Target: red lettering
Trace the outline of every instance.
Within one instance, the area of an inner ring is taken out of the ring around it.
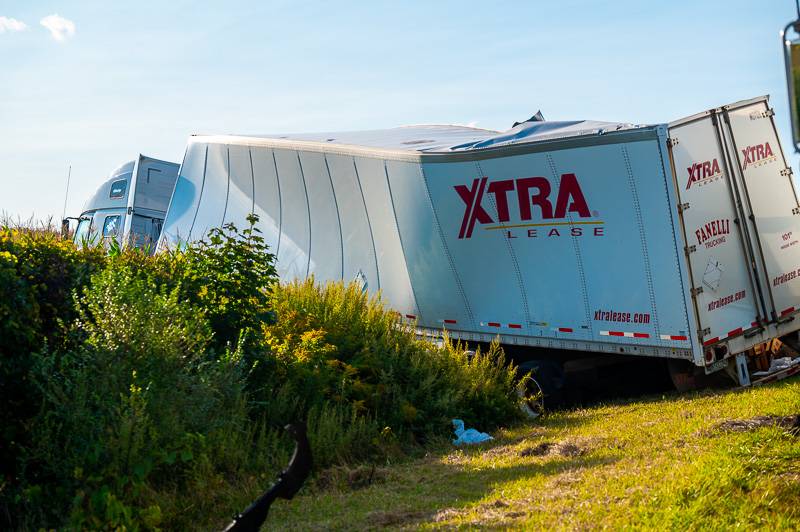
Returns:
[[[548,198],[551,190],[549,182],[543,177],[530,177],[517,180],[517,191],[519,203],[520,215],[522,220],[532,220],[531,206],[532,204],[540,207],[543,219],[553,219],[552,208]],[[531,196],[529,190],[536,187],[537,191],[535,195]]]
[[[494,195],[497,208],[499,222],[508,222],[510,218],[507,194],[510,191],[514,189],[514,180],[502,180],[500,181],[495,181],[489,184],[488,191]]]
[[[687,191],[695,180],[695,178],[694,174],[696,166],[696,162],[692,167],[688,167],[687,170],[689,175],[689,179],[687,183],[686,187]]]
[[[574,173],[561,174],[555,201],[551,201],[552,185],[545,177],[539,176],[500,180],[489,183],[487,177],[476,178],[470,185],[455,185],[454,189],[465,205],[465,209],[459,233],[459,238],[470,238],[476,224],[488,224],[495,223],[493,216],[483,205],[483,199],[486,192],[493,194],[491,198],[497,213],[497,223],[503,224],[512,221],[512,215],[509,203],[509,193],[516,190],[520,221],[528,221],[534,219],[533,206],[538,207],[543,220],[572,217],[573,213],[582,218],[587,218],[593,216]],[[584,236],[583,228],[570,227],[570,236]],[[594,228],[594,236],[603,236],[603,228]],[[553,230],[547,236],[560,236],[560,230]],[[506,238],[516,238],[519,236],[507,231]],[[533,230],[528,237],[534,237],[538,234]]]
[[[454,187],[456,191],[466,205],[466,209],[462,221],[459,238],[470,237],[475,224],[476,220],[482,224],[494,222],[489,215],[481,206],[481,201],[484,191],[487,178],[475,179],[470,190],[464,185],[458,185]]]
[[[562,175],[556,202],[555,218],[561,218],[565,217],[567,212],[574,212],[583,218],[591,216],[588,206],[579,185],[575,174],[569,173]]]

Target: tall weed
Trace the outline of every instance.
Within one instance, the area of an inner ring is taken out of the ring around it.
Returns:
[[[496,345],[487,353],[469,357],[464,346],[447,341],[440,347],[416,338],[413,330],[401,324],[395,313],[385,308],[379,296],[370,297],[356,284],[331,283],[320,285],[309,279],[276,287],[273,291],[271,304],[277,315],[277,323],[264,328],[265,339],[272,352],[293,370],[287,372],[287,383],[298,397],[304,397],[307,408],[326,401],[349,405],[355,413],[370,416],[399,435],[409,435],[421,442],[427,435],[448,431],[450,417],[460,416],[488,428],[512,421],[518,417],[518,400],[515,391],[515,368],[507,364],[501,349]],[[488,409],[480,408],[482,402],[487,402]]]

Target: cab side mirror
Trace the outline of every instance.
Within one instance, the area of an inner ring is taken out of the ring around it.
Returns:
[[[792,135],[795,152],[800,153],[800,18],[788,24],[781,33],[787,81],[787,91],[789,98],[789,103]]]

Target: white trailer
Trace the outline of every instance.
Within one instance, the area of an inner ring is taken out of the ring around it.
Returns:
[[[178,164],[149,157],[140,154],[137,158],[121,165],[113,171],[84,206],[74,234],[74,242],[80,246],[86,243],[99,243],[114,239],[140,247],[150,246],[154,251],[159,238],[164,218],[173,192],[179,169]]]
[[[371,292],[380,292],[387,303],[422,332],[438,336],[446,328],[452,338],[485,342],[498,338],[508,346],[683,359],[711,371],[727,364],[728,358],[800,329],[800,217],[791,175],[779,143],[766,96],[715,109],[666,125],[641,126],[591,121],[561,122],[527,121],[504,133],[458,126],[416,126],[377,131],[267,136],[191,136],[165,221],[161,244],[202,238],[210,228],[229,222],[242,226],[249,212],[259,215],[259,227],[276,255],[279,274],[284,281],[313,275],[319,281],[356,280]]]

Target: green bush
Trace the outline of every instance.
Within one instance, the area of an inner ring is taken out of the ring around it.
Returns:
[[[278,279],[274,265],[276,258],[269,250],[255,225],[258,219],[257,215],[250,215],[247,219],[250,225],[241,231],[231,223],[211,230],[206,238],[179,249],[174,249],[156,256],[154,263],[164,281],[180,286],[181,297],[197,307],[204,309],[214,332],[214,343],[218,348],[227,344],[236,345],[241,333],[258,330],[262,323],[269,322],[272,317],[269,306],[269,292]]]
[[[71,514],[71,524],[77,528],[128,527],[152,521],[162,513],[152,490],[185,487],[198,469],[204,472],[210,462],[215,470],[235,471],[241,461],[238,449],[247,444],[242,429],[248,421],[238,352],[227,352],[218,359],[207,349],[211,334],[203,312],[177,299],[178,289],[169,289],[123,265],[99,273],[80,298],[78,327],[84,331],[87,339],[79,351],[38,356],[36,376],[44,398],[44,407],[33,432],[29,460],[39,465],[40,477],[49,481],[28,486],[27,508],[53,508]],[[45,522],[58,523],[58,514],[41,516]]]
[[[48,234],[0,233],[0,371],[4,404],[16,407],[3,410],[3,479],[0,485],[0,525],[4,528],[191,528],[211,514],[229,515],[243,504],[240,484],[263,487],[288,461],[293,446],[281,426],[305,419],[317,468],[388,459],[450,432],[450,418],[460,417],[486,431],[519,418],[514,370],[496,344],[486,353],[468,354],[463,346],[446,341],[440,346],[416,338],[378,298],[366,295],[358,286],[333,283],[321,286],[310,280],[278,286],[272,255],[254,227],[240,231],[231,225],[212,231],[207,240],[152,256],[133,249],[77,249]]]
[[[73,292],[87,284],[92,273],[103,267],[104,255],[97,250],[76,250],[71,243],[62,241],[54,234],[44,231],[26,231],[1,227],[0,232],[0,406],[0,511],[11,487],[19,483],[21,452],[31,441],[27,428],[31,418],[40,410],[41,398],[30,380],[33,353],[43,349],[46,344],[57,345],[64,341],[62,324],[70,322],[76,315],[73,300]]]

